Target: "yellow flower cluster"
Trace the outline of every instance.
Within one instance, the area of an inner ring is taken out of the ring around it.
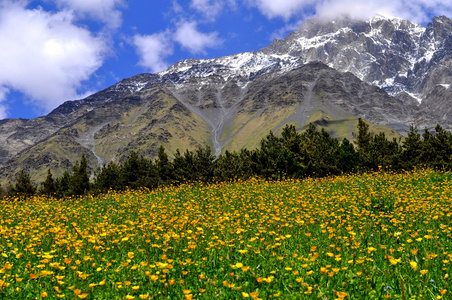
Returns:
[[[246,182],[225,183],[200,186],[195,184],[149,191],[131,191],[60,201],[36,198],[28,202],[7,201],[0,204],[0,297],[7,299],[63,298],[70,299],[148,299],[161,298],[184,299],[266,299],[279,297],[285,299],[311,299],[422,298],[426,295],[447,299],[452,269],[452,175],[425,170],[402,174],[377,173],[295,181],[268,182],[254,179]]]

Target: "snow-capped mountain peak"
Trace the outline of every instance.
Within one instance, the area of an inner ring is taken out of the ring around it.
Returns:
[[[248,52],[212,59],[187,59],[170,66],[167,70],[148,77],[140,78],[133,83],[127,82],[128,90],[136,92],[151,84],[158,82],[172,82],[176,87],[190,82],[195,85],[223,84],[232,80],[242,88],[257,77],[270,72],[285,73],[313,61],[320,61],[337,70],[351,73],[367,83],[378,86],[391,95],[408,102],[423,105],[428,108],[433,101],[443,101],[443,94],[452,90],[443,88],[452,81],[452,21],[445,17],[437,17],[426,27],[401,19],[378,15],[368,20],[360,20],[345,16],[332,20],[310,19],[305,22],[295,31],[282,40],[275,40],[271,45],[256,52]],[[449,118],[445,112],[438,112],[441,118]]]

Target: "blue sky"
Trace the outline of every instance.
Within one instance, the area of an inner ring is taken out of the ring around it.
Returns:
[[[300,23],[311,17],[333,17],[345,12],[354,16],[366,18],[376,13],[408,19],[424,26],[436,15],[452,16],[452,2],[448,0],[323,0],[131,0],[48,0],[37,1],[17,0],[0,0],[0,118],[32,118],[46,114],[67,100],[81,99],[121,80],[141,73],[162,71],[175,62],[189,58],[211,58],[260,49],[270,44],[274,38],[282,38],[292,31],[297,29]]]

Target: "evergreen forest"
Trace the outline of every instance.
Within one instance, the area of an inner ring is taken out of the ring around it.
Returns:
[[[371,136],[368,125],[364,120],[359,119],[354,141],[336,139],[323,129],[319,130],[312,122],[304,132],[297,132],[294,125],[286,125],[278,137],[272,131],[261,141],[259,149],[243,149],[237,152],[226,151],[216,158],[209,146],[192,151],[177,151],[171,160],[161,145],[154,160],[146,158],[132,151],[123,163],[111,162],[96,170],[90,179],[87,160],[84,154],[71,170],[66,170],[61,177],[54,178],[50,168],[44,182],[37,186],[32,183],[30,174],[23,170],[16,176],[15,182],[0,188],[0,194],[7,197],[20,200],[36,195],[46,195],[50,197],[61,198],[78,195],[106,193],[111,190],[142,189],[153,189],[163,186],[196,182],[201,183],[219,182],[235,180],[246,180],[253,177],[275,180],[290,178],[321,177],[350,173],[381,170],[402,171],[418,168],[430,168],[436,170],[450,170],[452,166],[452,133],[437,125],[432,133],[426,128],[422,134],[412,125],[405,138],[388,140],[383,132]]]

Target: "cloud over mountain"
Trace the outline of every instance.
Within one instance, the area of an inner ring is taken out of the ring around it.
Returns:
[[[419,23],[427,22],[432,16],[452,13],[452,2],[444,0],[434,0],[430,1],[424,0],[371,0],[367,1],[353,0],[324,0],[320,1],[308,0],[283,0],[279,1],[265,0],[247,0],[249,5],[257,7],[261,13],[270,18],[279,18],[289,19],[293,17],[310,15],[323,16],[334,18],[345,13],[353,17],[366,19],[376,14],[404,18]]]
[[[198,30],[196,22],[183,22],[179,24],[177,29],[174,35],[174,40],[189,51],[194,54],[201,53],[205,53],[205,48],[214,48],[219,46],[222,44],[222,40],[218,36],[218,32],[203,33]]]
[[[163,33],[158,33],[150,35],[135,35],[133,39],[133,44],[136,48],[137,53],[140,58],[139,64],[152,72],[157,72],[165,70],[168,66],[168,64],[165,60],[168,56],[172,54],[173,50],[172,51],[173,46],[170,40],[169,34],[165,32]]]

